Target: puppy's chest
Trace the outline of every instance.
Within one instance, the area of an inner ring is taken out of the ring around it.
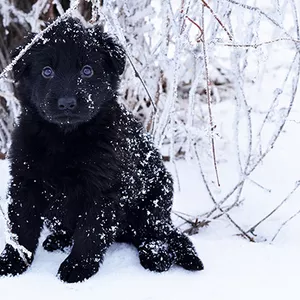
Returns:
[[[39,160],[33,161],[32,165],[32,169],[42,178],[46,180],[57,181],[75,179],[82,173],[84,168],[81,164],[82,161],[78,158],[79,159],[72,159],[64,156],[56,155],[48,156],[44,155],[46,156],[40,158]]]

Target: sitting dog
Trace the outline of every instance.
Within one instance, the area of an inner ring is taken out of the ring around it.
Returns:
[[[16,275],[24,272],[32,262],[42,227],[46,224],[52,233],[44,240],[43,247],[50,252],[72,246],[70,254],[60,266],[58,276],[63,281],[71,283],[85,280],[97,272],[108,247],[115,241],[131,243],[137,247],[141,265],[146,269],[159,272],[168,270],[174,263],[188,270],[200,270],[204,267],[188,237],[175,229],[170,217],[172,204],[173,188],[172,178],[166,170],[159,153],[149,136],[131,114],[117,102],[119,80],[125,66],[125,50],[98,26],[85,28],[78,19],[67,18],[51,29],[25,53],[13,68],[22,109],[19,121],[14,131],[10,150],[11,172],[12,178],[8,195],[10,201],[8,212],[12,232],[17,239],[18,244],[26,249],[24,253],[25,259],[16,248],[7,243],[0,257],[0,275]]]

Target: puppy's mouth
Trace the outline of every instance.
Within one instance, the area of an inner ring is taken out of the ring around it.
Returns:
[[[63,112],[55,115],[54,114],[53,119],[52,121],[58,124],[63,125],[75,124],[83,122],[82,117],[80,114],[72,112],[72,111],[67,110]]]

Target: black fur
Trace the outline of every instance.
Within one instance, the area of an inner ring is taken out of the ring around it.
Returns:
[[[203,266],[190,240],[173,227],[170,216],[172,204],[173,189],[172,178],[165,168],[160,155],[148,135],[130,113],[117,103],[117,94],[119,78],[124,69],[125,61],[124,49],[97,26],[86,30],[78,20],[66,19],[43,36],[45,37],[34,45],[14,67],[14,75],[19,81],[18,88],[22,109],[19,123],[14,132],[10,155],[12,179],[9,192],[11,200],[9,207],[9,217],[13,232],[18,238],[18,242],[34,255],[42,227],[45,222],[52,232],[43,243],[44,248],[49,251],[65,248],[72,245],[71,253],[61,265],[58,272],[59,278],[66,282],[76,282],[85,280],[96,273],[107,249],[115,241],[133,243],[138,248],[141,264],[147,269],[160,272],[167,270],[175,263],[189,270],[202,270]],[[26,270],[27,266],[13,247],[7,244],[0,258],[0,275],[19,274]],[[72,99],[77,106],[69,109],[59,107],[59,99]],[[46,79],[40,74],[45,66],[50,66],[54,71],[54,75]],[[81,70],[84,65],[92,66],[94,74],[90,77],[84,77]]]

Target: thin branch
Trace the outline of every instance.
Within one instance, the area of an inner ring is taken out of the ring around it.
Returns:
[[[131,57],[127,51],[126,50],[126,55],[134,71],[136,77],[139,79],[143,86],[150,100],[153,107],[154,113],[158,112],[157,111],[157,107],[153,99],[150,94],[148,89],[145,83],[134,64]]]
[[[211,199],[215,205],[215,207],[223,213],[236,228],[240,231],[242,236],[248,239],[249,241],[254,242],[256,241],[236,223],[229,214],[222,209],[215,199],[210,189],[204,174],[200,160],[197,149],[195,144],[194,143],[194,148],[195,154],[198,164],[201,176],[209,195]]]
[[[258,14],[262,15],[276,26],[282,30],[286,36],[287,36],[292,39],[292,37],[277,21],[259,8],[254,6],[253,6],[238,2],[234,0],[225,0],[228,2],[233,4],[244,8],[253,12],[257,12]],[[297,49],[299,53],[300,51],[300,47],[297,47]],[[296,45],[297,46],[297,42]]]
[[[300,40],[291,38],[276,38],[276,39],[268,41],[266,41],[254,44],[245,44],[227,43],[216,43],[217,46],[235,47],[238,48],[255,48],[255,49],[264,45],[266,45],[274,43],[281,41],[290,41],[296,43],[300,43]]]
[[[211,145],[212,149],[213,160],[216,177],[217,181],[217,184],[220,188],[220,184],[217,166],[216,157],[215,145],[213,131],[215,127],[214,124],[212,116],[211,100],[210,81],[209,83],[208,65],[207,56],[206,45],[206,41],[204,31],[204,6],[202,6],[202,26],[203,30],[202,34],[203,54],[206,79],[206,84],[207,102],[209,114],[210,128]]]
[[[264,153],[261,154],[261,155],[251,167],[251,168],[246,171],[244,175],[241,179],[225,197],[219,203],[220,206],[223,205],[240,186],[243,185],[248,176],[254,171],[263,160],[274,147],[279,137],[280,136],[284,126],[290,113],[294,103],[297,91],[299,78],[300,78],[300,59],[297,51],[296,57],[297,55],[298,57],[297,69],[296,74],[293,79],[293,83],[291,99],[285,116],[278,129],[275,133],[271,139],[267,148]],[[213,209],[211,213],[212,213],[217,209]]]
[[[202,0],[201,0],[204,6],[207,7],[213,16],[222,28],[226,33],[228,36],[230,41],[233,41],[233,38],[229,31],[227,30],[225,26],[213,10],[208,4],[206,1]]]
[[[113,7],[109,0],[106,4],[111,18],[112,22],[108,21],[114,25],[115,26],[113,26],[119,39],[122,43],[125,49],[125,52],[128,59],[134,71],[135,75],[141,82],[151,102],[154,111],[154,115],[155,115],[157,111],[157,107],[153,99],[150,94],[148,89],[143,79],[135,66],[127,44],[127,42],[120,23],[116,15]],[[106,20],[108,20],[107,16],[104,16]]]
[[[197,27],[200,32],[199,38],[197,38],[197,42],[201,41],[203,42],[202,40],[203,30],[198,23],[193,20],[188,16],[185,17],[193,24]]]
[[[30,264],[25,254],[27,255],[29,259],[32,257],[32,253],[23,246],[19,244],[18,239],[16,235],[12,233],[12,229],[11,224],[4,211],[0,203],[0,212],[2,215],[4,219],[6,226],[6,228],[8,239],[5,241],[9,244],[15,249],[17,250],[20,256],[26,265],[27,266],[31,265]],[[2,201],[1,197],[0,200],[1,201]]]
[[[247,233],[251,233],[263,222],[276,212],[283,204],[287,202],[294,193],[300,186],[300,182],[297,182],[295,186],[291,192],[284,198],[279,205],[274,208],[274,209],[258,222],[249,229],[248,228]]]
[[[195,224],[194,223],[193,221],[184,217],[177,213],[178,212],[173,211],[173,215],[174,214],[181,219],[185,221],[185,222],[190,224],[191,225]]]
[[[271,241],[271,243],[275,240],[278,235],[285,225],[292,220],[298,215],[300,214],[300,210],[299,210],[284,222],[281,225],[276,233],[273,237]]]

